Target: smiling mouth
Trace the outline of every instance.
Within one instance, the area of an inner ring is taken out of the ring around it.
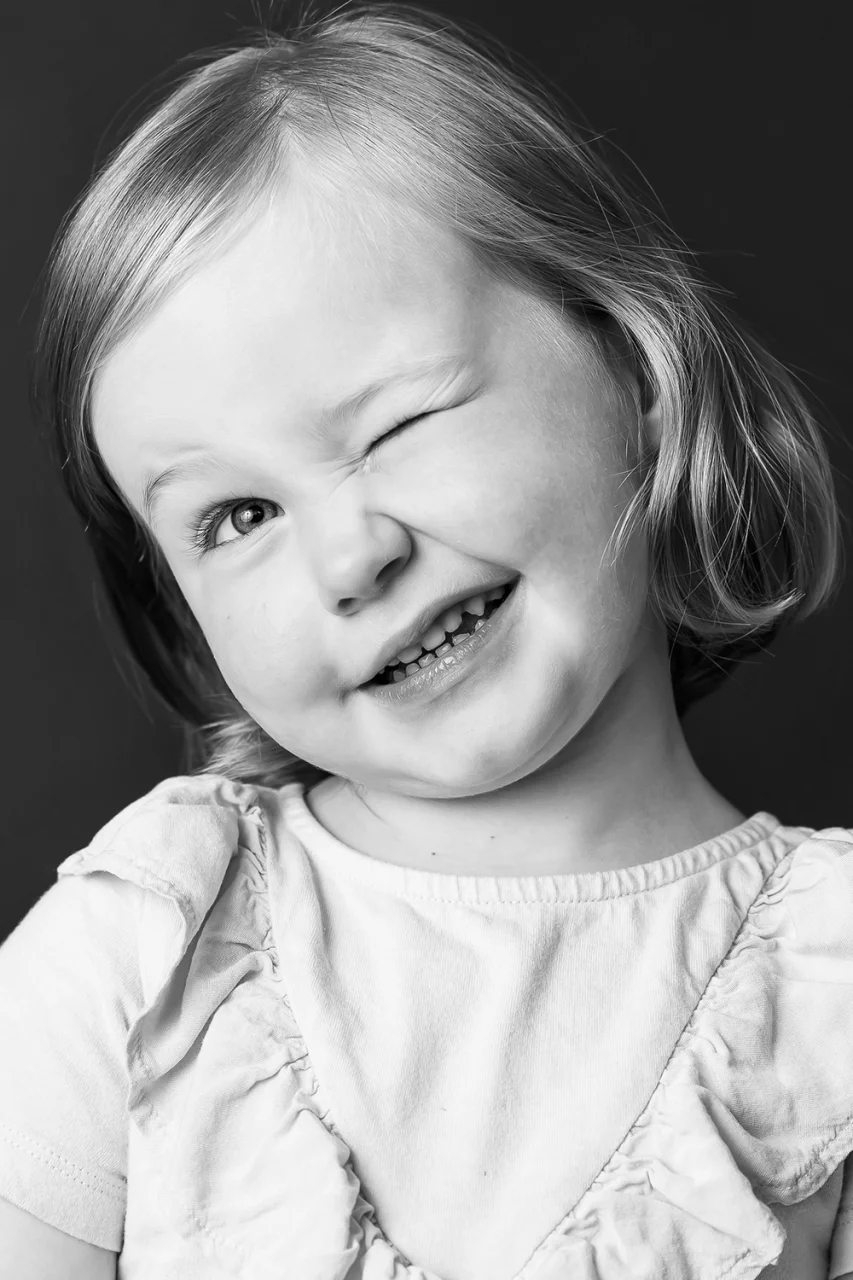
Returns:
[[[504,602],[515,585],[515,580],[485,594],[492,597],[489,601],[481,598],[483,606],[480,612],[469,612],[457,605],[445,610],[440,618],[446,618],[451,614],[461,614],[461,621],[450,630],[444,630],[440,638],[436,637],[432,647],[427,649],[418,644],[407,649],[367,682],[366,687],[399,683],[423,668],[427,667],[473,635]],[[477,597],[468,597],[462,604],[475,603]],[[432,628],[425,635],[430,640]]]

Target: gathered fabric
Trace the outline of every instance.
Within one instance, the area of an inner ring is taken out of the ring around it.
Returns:
[[[640,866],[571,875],[459,876],[391,865],[346,847],[316,822],[299,783],[275,791],[211,776],[170,779],[109,823],[89,847],[61,864],[59,877],[108,877],[133,887],[133,932],[139,996],[125,1036],[127,1138],[124,1201],[96,1242],[115,1239],[120,1280],[282,1280],[753,1280],[831,1280],[853,1266],[853,1199],[844,1161],[853,1148],[853,832],[785,827],[765,812],[701,846]]]

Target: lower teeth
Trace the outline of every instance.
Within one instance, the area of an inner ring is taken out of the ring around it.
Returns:
[[[444,651],[441,655],[425,654],[424,657],[429,656],[432,660],[422,666],[422,658],[405,666],[399,665],[391,668],[387,668],[377,677],[375,682],[381,684],[397,683],[423,669],[442,657],[454,647],[471,637],[472,632],[463,631],[453,634],[451,642],[444,642],[440,647]]]

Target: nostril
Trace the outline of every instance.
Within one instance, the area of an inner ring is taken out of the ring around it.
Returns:
[[[387,580],[394,577],[405,564],[405,557],[398,556],[384,566],[377,575],[376,580],[377,584],[384,588],[387,584]]]

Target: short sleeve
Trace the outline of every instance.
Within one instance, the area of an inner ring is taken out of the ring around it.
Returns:
[[[830,1251],[830,1264],[828,1280],[834,1280],[853,1271],[853,1157],[848,1156],[844,1163],[844,1168],[841,1197],[833,1228]]]
[[[0,1196],[72,1236],[118,1253],[121,1247],[126,1199],[127,1116],[128,1086],[126,1054],[127,1030],[140,1006],[137,938],[143,894],[137,886],[102,872],[87,876],[62,878],[42,896],[0,948]]]

